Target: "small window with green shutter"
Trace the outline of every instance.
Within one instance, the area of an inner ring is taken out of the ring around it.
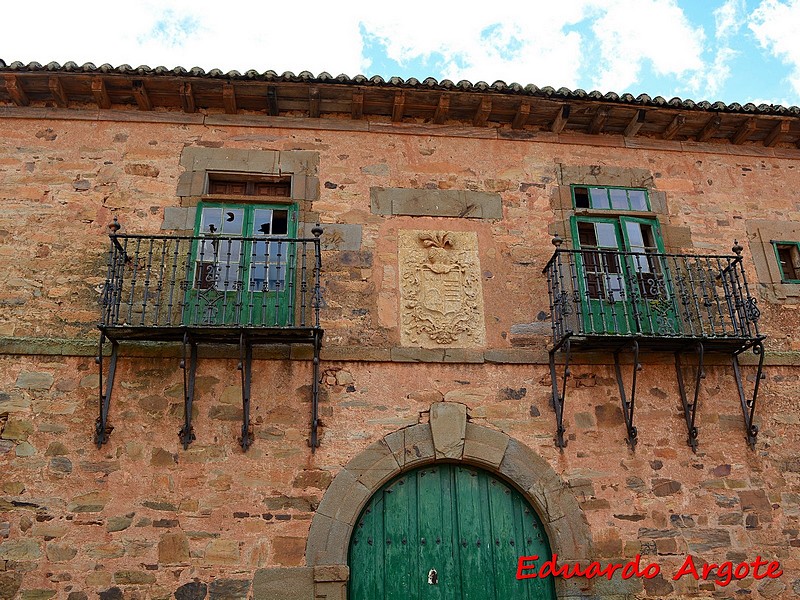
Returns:
[[[780,270],[782,283],[800,283],[800,242],[772,241],[778,263]]]

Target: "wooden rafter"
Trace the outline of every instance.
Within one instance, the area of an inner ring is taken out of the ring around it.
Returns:
[[[435,112],[433,122],[436,124],[442,124],[446,120],[449,111],[450,97],[446,94],[440,94],[438,102]]]
[[[512,122],[512,129],[522,129],[527,122],[530,112],[531,107],[530,102],[526,100],[522,100],[518,106]]]
[[[364,96],[364,91],[359,89],[353,91],[352,98],[351,117],[356,120],[359,120],[363,118]]]
[[[473,117],[473,126],[478,127],[483,127],[486,125],[492,109],[492,102],[490,98],[484,97],[481,101]]]
[[[789,132],[790,124],[789,120],[780,120],[773,128],[764,140],[764,146],[771,147],[777,144],[781,135]]]
[[[570,112],[570,105],[564,103],[561,107],[550,127],[551,132],[555,133],[559,133],[563,130],[567,123],[569,118]]]
[[[635,137],[646,121],[646,111],[642,109],[638,109],[625,128],[623,135],[626,137]]]
[[[748,138],[750,134],[756,130],[757,120],[755,117],[749,117],[739,127],[731,140],[732,143],[736,145],[742,144]]]
[[[30,102],[28,97],[20,81],[15,74],[7,74],[4,76],[6,88],[14,103],[18,106],[28,106]]]
[[[320,114],[321,96],[319,87],[315,86],[311,86],[309,89],[309,116],[312,118],[319,118]]]
[[[685,123],[686,118],[683,114],[679,114],[674,117],[670,123],[666,128],[663,133],[663,139],[669,140],[675,137],[681,128]]]
[[[192,85],[190,82],[185,82],[181,84],[180,93],[184,112],[189,113],[193,113],[197,111]]]
[[[111,101],[104,80],[99,77],[92,78],[91,87],[92,93],[99,108],[104,109],[111,109]]]
[[[231,82],[224,82],[222,90],[223,100],[223,104],[226,114],[237,114],[237,103],[236,94],[234,86]]]
[[[721,117],[718,115],[713,115],[706,123],[701,131],[697,134],[697,141],[704,142],[712,138],[714,134],[718,131],[721,125],[722,121]]]
[[[48,80],[48,86],[55,103],[59,108],[66,108],[68,105],[68,99],[62,85],[61,79],[57,76],[51,76]]]
[[[405,98],[405,91],[396,91],[394,98],[392,112],[392,122],[398,122],[402,120],[404,112]]]
[[[140,110],[147,111],[152,110],[152,103],[146,88],[142,80],[134,80],[132,83],[132,91],[135,99]]]
[[[591,120],[588,130],[591,135],[599,134],[602,130],[607,120],[610,113],[610,107],[600,106]]]
[[[279,116],[279,110],[277,92],[276,86],[271,85],[267,87],[267,111],[268,115],[273,116]]]

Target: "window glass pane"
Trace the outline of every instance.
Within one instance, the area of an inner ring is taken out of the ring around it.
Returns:
[[[201,217],[200,234],[216,233],[219,234],[222,229],[222,208],[203,208],[202,210]]]
[[[594,246],[598,245],[594,227],[591,223],[579,222],[578,225],[579,242],[581,247]]]
[[[617,249],[619,246],[617,237],[616,226],[611,223],[596,223],[595,225],[598,241],[598,246]]]
[[[613,209],[622,210],[628,210],[629,208],[627,193],[627,191],[623,189],[610,189],[609,191],[611,199],[611,205]]]
[[[644,251],[645,247],[644,238],[642,230],[642,225],[639,223],[627,221],[625,224],[628,241],[630,245],[630,250],[635,252]]]
[[[628,190],[628,196],[630,203],[630,207],[632,210],[645,211],[647,210],[647,204],[645,192],[642,190]]]
[[[253,230],[253,236],[269,235],[272,233],[271,226],[273,211],[270,209],[254,209]]]
[[[607,190],[603,188],[589,188],[591,199],[591,207],[599,209],[609,209],[609,203]]]
[[[226,235],[237,235],[241,236],[243,228],[244,216],[244,209],[226,208],[220,210],[224,211],[222,225],[222,233]]]

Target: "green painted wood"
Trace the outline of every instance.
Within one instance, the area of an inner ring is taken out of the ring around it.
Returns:
[[[520,493],[503,481],[482,470],[464,465],[438,464],[411,471],[387,483],[371,499],[359,517],[351,539],[349,553],[350,573],[349,600],[504,600],[509,598],[529,600],[555,600],[553,578],[516,580],[518,556],[538,555],[543,562],[551,556],[547,537],[539,517]],[[436,571],[437,584],[427,583],[432,569]]]

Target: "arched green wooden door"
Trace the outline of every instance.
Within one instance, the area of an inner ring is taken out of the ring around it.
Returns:
[[[536,512],[519,493],[501,480],[480,469],[457,464],[438,464],[421,468],[405,474],[384,485],[370,500],[358,520],[351,539],[349,553],[350,573],[349,600],[550,600],[556,598],[552,578],[516,580],[516,573],[519,556],[539,555],[541,562],[551,556],[546,533]]]

